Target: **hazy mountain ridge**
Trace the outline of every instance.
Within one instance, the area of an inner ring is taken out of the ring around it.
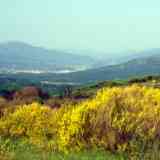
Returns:
[[[160,56],[160,48],[154,48],[152,49],[151,49],[140,51],[133,50],[121,52],[115,53],[109,53],[105,56],[101,56],[101,58],[100,58],[98,63],[100,63],[101,67],[104,66],[116,65],[128,62],[135,59],[142,59],[147,57],[156,56]]]
[[[82,56],[62,51],[45,49],[41,47],[35,47],[25,43],[19,42],[10,42],[6,43],[0,44],[0,57],[4,57],[0,59],[0,65],[1,69],[11,70],[26,70],[24,71],[33,70],[51,71],[64,70],[82,70],[86,68],[90,68],[93,65],[94,61],[91,57],[87,56]]]
[[[114,57],[115,61],[115,65],[109,65],[110,58],[113,57],[108,56],[108,61],[106,56],[104,59],[104,63],[101,63],[98,58],[97,61],[95,59],[88,56],[65,52],[66,51],[48,50],[41,47],[34,47],[30,45],[24,43],[18,42],[10,42],[8,43],[0,44],[0,61],[0,73],[16,73],[23,72],[25,74],[25,78],[30,75],[39,80],[44,81],[49,81],[49,83],[53,83],[54,81],[59,82],[69,82],[84,83],[96,81],[118,79],[123,79],[130,78],[138,76],[151,75],[160,74],[160,49],[152,49],[141,52],[137,52],[124,55],[122,53],[120,56]],[[37,75],[34,76],[35,73],[41,74],[39,76]],[[94,64],[99,64],[97,66]],[[68,73],[71,71],[73,73]],[[119,64],[118,60],[119,58]]]
[[[131,77],[150,75],[155,75],[160,74],[160,54],[154,54],[156,55],[141,57],[143,58],[137,58],[121,64],[108,66],[102,67],[96,69],[92,69],[84,71],[73,73],[66,75],[66,77],[72,77],[70,78],[74,81],[88,82],[95,81],[107,80],[120,79],[133,78]]]

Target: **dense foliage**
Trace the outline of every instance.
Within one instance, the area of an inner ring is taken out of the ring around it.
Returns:
[[[60,108],[53,109],[49,107],[36,103],[21,106],[17,106],[14,111],[4,111],[4,113],[0,120],[0,134],[3,139],[20,140],[24,143],[29,143],[46,150],[59,151],[66,153],[74,151],[82,151],[88,149],[102,149],[108,151],[119,153],[127,153],[130,159],[134,159],[136,157],[144,157],[150,159],[160,157],[160,89],[156,88],[137,85],[127,86],[107,88],[100,89],[94,98],[86,100],[77,104],[67,104]]]

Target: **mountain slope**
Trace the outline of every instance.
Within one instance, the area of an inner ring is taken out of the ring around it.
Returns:
[[[153,56],[136,59],[130,61],[126,63],[123,63],[119,65],[116,65],[103,67],[96,69],[92,69],[84,71],[73,73],[71,73],[67,75],[63,75],[63,78],[70,79],[71,81],[80,82],[90,82],[100,80],[107,80],[120,79],[124,79],[138,76],[151,75],[160,74],[160,55],[153,55]]]
[[[139,52],[134,50],[121,52],[117,53],[108,53],[107,55],[103,56],[101,56],[100,60],[101,61],[97,63],[100,63],[101,67],[104,66],[112,65],[116,65],[120,64],[125,63],[134,59],[138,59],[143,58],[154,56],[159,56],[160,54],[160,48],[152,48],[154,49],[150,49],[142,51]]]
[[[20,70],[41,70],[45,71],[66,70],[74,70],[84,68],[91,67],[94,62],[95,61],[91,58],[87,56],[82,56],[74,54],[66,53],[62,51],[54,50],[49,50],[39,47],[34,47],[30,45],[20,42],[10,42],[6,43],[0,44],[0,58],[0,68]]]
[[[110,65],[109,67],[106,60],[106,66],[98,68],[84,70],[84,71],[78,71],[83,68],[91,68],[95,65],[95,60],[87,56],[82,56],[74,54],[68,53],[63,52],[55,50],[49,50],[39,47],[34,47],[30,45],[24,43],[14,42],[9,42],[11,43],[0,44],[0,60],[0,71],[4,69],[4,68],[10,70],[10,69],[21,70],[41,70],[46,72],[49,71],[53,71],[48,73],[36,75],[32,74],[25,74],[27,73],[17,75],[25,79],[30,79],[38,81],[56,82],[73,82],[84,83],[97,81],[119,79],[123,79],[130,78],[138,76],[151,75],[160,74],[160,49],[154,49],[146,51],[139,53],[135,53],[134,59],[130,60],[127,62],[116,65]],[[57,71],[64,71],[63,70],[77,71],[79,72],[75,72],[66,74],[53,74]]]

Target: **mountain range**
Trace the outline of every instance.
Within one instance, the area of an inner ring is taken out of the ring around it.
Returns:
[[[71,81],[80,82],[89,82],[107,80],[126,79],[136,77],[150,75],[156,75],[160,74],[160,54],[155,53],[157,54],[150,55],[144,57],[136,58],[127,62],[120,64],[102,67],[94,69],[90,69],[85,71],[77,72],[68,74],[64,76],[63,77],[63,78],[66,77],[66,79],[70,78]],[[159,52],[160,53],[160,49]]]
[[[127,54],[122,54],[116,57],[113,56],[114,64],[109,63],[111,57],[104,57],[103,63],[95,58],[94,57],[86,56],[78,54],[70,53],[66,51],[52,50],[45,49],[41,47],[34,47],[30,45],[20,42],[11,42],[7,43],[0,44],[0,71],[3,71],[3,73],[16,71],[22,73],[23,77],[32,76],[33,79],[47,81],[47,83],[51,83],[55,81],[58,82],[66,82],[85,83],[97,81],[119,79],[126,79],[139,76],[151,75],[155,75],[160,74],[160,49],[154,49],[146,50],[142,52],[138,52]],[[38,74],[34,75],[35,72],[30,71],[42,71]],[[68,71],[67,74],[63,71]],[[31,74],[29,75],[24,75],[25,74]],[[17,76],[21,76],[20,74]]]
[[[8,43],[4,43],[0,44],[0,69],[6,70],[10,71],[11,69],[17,71],[34,71],[53,72],[53,73],[57,71],[73,71],[82,70],[88,68],[89,68],[94,64],[95,60],[92,58],[88,56],[83,56],[66,52],[65,51],[55,50],[51,50],[40,47],[35,47],[31,45],[21,42],[6,42]]]

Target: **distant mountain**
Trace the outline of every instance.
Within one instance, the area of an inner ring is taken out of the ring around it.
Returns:
[[[24,43],[18,42],[10,42],[8,43],[0,44],[0,72],[6,73],[7,70],[12,72],[17,71],[23,71],[24,74],[18,75],[23,77],[25,79],[32,77],[32,79],[49,83],[62,82],[84,83],[97,81],[119,79],[123,79],[130,78],[138,76],[151,75],[160,74],[160,49],[154,49],[148,50],[141,52],[137,52],[124,55],[120,55],[116,57],[113,57],[114,63],[110,61],[111,56],[106,59],[104,58],[103,62],[87,56],[71,53],[67,51],[52,50],[48,50],[41,47],[34,47],[30,45]],[[34,73],[42,73],[36,76]],[[108,65],[112,63],[114,65]],[[67,72],[69,74],[63,74]]]
[[[62,71],[72,71],[81,70],[92,67],[95,61],[91,57],[87,56],[83,56],[75,54],[72,54],[64,51],[54,50],[50,50],[40,47],[35,47],[31,45],[25,43],[19,42],[7,42],[9,43],[4,43],[0,44],[0,70],[9,70],[26,71],[26,72],[31,70],[34,71]]]
[[[101,67],[104,66],[116,65],[128,62],[129,61],[134,59],[138,59],[152,56],[156,56],[160,55],[160,48],[153,48],[155,49],[150,49],[142,51],[138,51],[140,52],[134,50],[122,52],[114,53],[103,54],[105,55],[100,57],[102,58],[100,58],[98,63]]]
[[[154,54],[143,56],[138,56],[141,58],[136,58],[127,62],[116,65],[112,65],[98,68],[90,69],[83,71],[79,71],[66,74],[43,73],[37,74],[31,73],[11,74],[0,74],[0,77],[2,77],[5,79],[10,79],[14,78],[16,80],[20,81],[24,81],[28,80],[34,83],[48,84],[52,85],[71,84],[78,85],[82,83],[87,83],[91,82],[107,80],[126,79],[135,77],[139,77],[150,75],[160,75],[160,55],[158,51],[159,50]],[[42,65],[43,67],[43,62]]]
[[[136,58],[127,62],[118,65],[114,65],[103,67],[101,67],[96,69],[92,69],[84,71],[73,73],[68,74],[64,76],[63,77],[63,78],[70,79],[70,81],[79,82],[89,82],[105,80],[124,79],[128,78],[132,78],[137,76],[154,75],[160,74],[160,54],[158,54],[156,53],[155,55],[142,57],[143,58]]]

